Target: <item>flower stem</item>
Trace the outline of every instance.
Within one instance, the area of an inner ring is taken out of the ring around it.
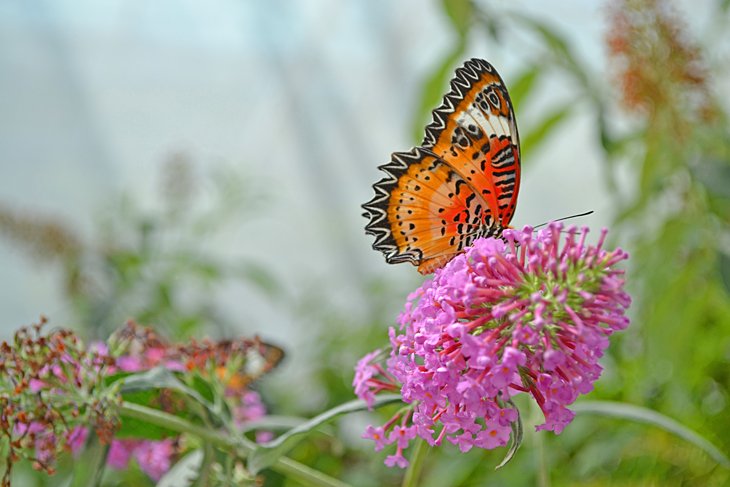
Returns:
[[[538,431],[533,431],[532,437],[534,441],[537,470],[537,487],[550,487],[550,477],[548,472],[548,468],[546,454],[544,432]],[[539,416],[540,418],[541,409],[535,404],[531,402],[530,412],[531,418],[531,425],[540,422]]]
[[[550,487],[550,482],[547,467],[544,434],[541,432],[536,432],[534,436],[535,437],[537,461],[538,465],[537,473],[538,477],[537,481],[539,487]]]
[[[423,439],[419,439],[416,443],[410,459],[410,465],[405,475],[402,483],[402,487],[416,487],[422,470],[425,458],[429,450],[426,443]]]
[[[254,443],[242,436],[237,438],[228,435],[221,431],[202,427],[171,414],[137,404],[124,401],[120,409],[120,414],[125,417],[137,419],[181,433],[187,433],[198,437],[203,440],[224,450],[235,451],[243,456],[253,451],[257,447]],[[275,471],[292,478],[304,485],[315,487],[349,487],[349,485],[286,457],[281,457],[270,467]]]
[[[102,445],[96,435],[92,434],[87,444],[83,462],[75,462],[74,467],[73,480],[69,483],[69,487],[96,487],[101,485],[101,478],[103,474],[108,452],[108,446]]]

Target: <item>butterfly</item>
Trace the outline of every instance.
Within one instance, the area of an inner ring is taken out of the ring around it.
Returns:
[[[235,339],[215,341],[206,339],[201,341],[193,340],[187,343],[171,343],[151,328],[139,325],[132,321],[128,321],[125,326],[115,332],[110,340],[114,345],[112,353],[116,356],[136,357],[141,367],[146,369],[161,365],[173,363],[179,364],[190,370],[206,371],[211,368],[219,380],[223,381],[228,389],[240,391],[278,365],[284,357],[284,351],[277,346],[263,341],[257,336],[253,338],[240,337]],[[228,363],[234,360],[237,368],[229,371]]]
[[[411,262],[423,274],[431,273],[445,264],[479,237],[500,236],[503,229],[508,228],[515,211],[520,182],[520,145],[513,107],[503,80],[491,64],[481,59],[470,59],[457,70],[442,104],[433,111],[433,120],[426,128],[422,144],[406,152],[393,152],[390,162],[379,167],[387,175],[373,186],[376,195],[362,207],[368,220],[365,231],[376,238],[372,248],[383,252],[388,263]]]

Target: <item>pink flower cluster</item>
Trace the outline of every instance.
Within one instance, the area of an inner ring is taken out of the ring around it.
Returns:
[[[604,251],[605,229],[596,246],[586,243],[587,231],[568,228],[561,244],[562,224],[554,223],[538,233],[529,228],[503,231],[503,239],[480,239],[441,269],[408,298],[405,311],[399,318],[400,331],[390,328],[391,353],[385,368],[376,361],[377,353],[366,355],[358,364],[353,384],[357,395],[372,405],[376,392],[399,389],[404,401],[413,405],[406,413],[399,413],[382,427],[369,427],[364,436],[374,440],[377,450],[395,442],[396,454],[386,457],[386,465],[405,467],[408,463],[401,453],[417,435],[433,446],[445,438],[466,452],[473,447],[490,449],[507,444],[517,412],[510,404],[510,397],[521,392],[530,394],[541,409],[546,421],[536,428],[560,433],[575,415],[567,407],[580,395],[591,391],[603,368],[597,363],[608,345],[608,336],[629,326],[625,313],[631,299],[623,289],[623,272],[614,266],[628,256],[623,250]]]
[[[0,344],[0,438],[5,446],[5,467],[0,484],[9,487],[14,464],[23,458],[31,461],[35,469],[53,474],[57,457],[65,451],[74,449],[85,442],[88,433],[87,426],[92,425],[101,442],[110,441],[119,425],[116,411],[121,399],[114,391],[110,391],[103,386],[104,378],[113,361],[108,357],[88,350],[73,331],[61,329],[45,332],[46,319],[42,317],[39,323],[16,330],[11,341]]]
[[[46,321],[43,317],[39,323],[16,331],[11,342],[0,342],[0,439],[5,445],[6,467],[0,479],[0,486],[10,486],[13,465],[23,458],[31,461],[35,469],[54,474],[57,456],[68,451],[78,456],[92,433],[96,434],[102,444],[110,444],[108,465],[115,468],[126,468],[133,457],[147,475],[157,481],[168,471],[180,450],[178,439],[121,438],[119,409],[123,399],[118,386],[107,384],[107,379],[114,374],[140,372],[160,366],[182,374],[181,381],[203,379],[223,395],[236,425],[262,418],[267,413],[259,395],[248,388],[251,382],[272,368],[283,357],[283,351],[277,347],[263,343],[258,338],[171,344],[160,338],[152,329],[140,327],[131,322],[110,338],[109,345],[101,343],[86,347],[74,332],[62,328],[44,332]],[[151,405],[174,415],[186,404],[169,390],[162,389]],[[257,355],[261,362],[257,369],[245,365]],[[258,432],[258,439],[265,440],[269,432]]]

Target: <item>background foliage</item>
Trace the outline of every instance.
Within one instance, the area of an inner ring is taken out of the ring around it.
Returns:
[[[574,91],[573,98],[520,125],[524,172],[531,172],[531,160],[550,138],[571,138],[568,122],[579,107],[593,114],[591,130],[603,157],[605,182],[613,197],[612,240],[632,253],[629,281],[634,300],[631,329],[616,340],[604,362],[607,371],[590,398],[623,401],[655,409],[695,429],[725,452],[730,451],[730,374],[730,132],[727,103],[716,94],[717,82],[728,79],[724,64],[711,62],[712,43],[727,41],[728,2],[708,2],[718,25],[701,35],[690,31],[676,7],[661,0],[620,0],[600,10],[606,18],[605,42],[611,64],[599,73],[578,57],[562,32],[541,19],[491,3],[445,0],[439,4],[453,31],[452,44],[423,82],[412,125],[413,141],[419,141],[431,110],[438,104],[455,69],[473,48],[510,49],[502,43],[506,31],[517,31],[535,40],[523,71],[507,81],[518,117],[535,109],[535,99],[546,79],[557,77]],[[192,162],[178,156],[162,172],[166,206],[158,212],[143,211],[129,197],[120,198],[91,240],[50,218],[14,210],[8,201],[0,207],[0,232],[41,262],[61,264],[65,296],[75,309],[76,323],[91,337],[102,337],[128,317],[163,328],[170,337],[230,334],[237,317],[223,314],[215,296],[222,283],[232,279],[252,288],[311,333],[305,343],[283,343],[290,355],[305,347],[311,366],[305,373],[317,400],[298,398],[287,385],[292,378],[275,372],[259,384],[272,413],[305,417],[352,399],[351,370],[358,357],[386,342],[385,331],[396,319],[390,312],[404,300],[408,286],[368,278],[359,283],[362,304],[356,313],[304,282],[292,284],[305,290],[293,296],[287,292],[287,277],[250,260],[232,262],[211,254],[202,243],[226,225],[231,215],[264,208],[256,182],[236,172],[192,177]],[[647,426],[581,415],[560,437],[533,434],[528,413],[526,443],[511,463],[495,473],[503,452],[472,451],[464,455],[449,444],[429,453],[421,486],[459,485],[727,485],[730,474],[692,446],[663,431]],[[291,452],[294,459],[357,486],[398,485],[402,472],[381,465],[385,452],[375,453],[357,438],[369,417],[363,414],[345,418],[321,430]],[[143,485],[147,478],[135,471],[107,478],[107,485]],[[265,471],[266,486],[293,485],[281,475]],[[52,479],[26,477],[24,485],[55,485]]]

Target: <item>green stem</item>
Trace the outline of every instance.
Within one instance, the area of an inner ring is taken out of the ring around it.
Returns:
[[[121,416],[137,419],[181,433],[191,434],[224,450],[236,451],[243,456],[251,452],[256,448],[255,444],[244,437],[235,438],[217,430],[201,427],[181,418],[155,409],[124,401],[120,409]],[[292,478],[305,485],[316,487],[349,487],[349,485],[286,457],[281,457],[270,467],[275,471]]]
[[[197,478],[191,487],[207,487],[210,483],[211,471],[211,467],[215,459],[214,448],[212,444],[205,442],[202,446],[201,450],[203,454],[203,456],[200,467],[197,473]]]
[[[425,441],[419,438],[416,442],[415,446],[410,459],[410,465],[405,475],[402,483],[402,487],[416,487],[423,467],[425,458],[429,450]]]
[[[351,487],[350,485],[328,476],[321,472],[286,457],[280,457],[271,468],[276,471],[282,474],[298,480],[302,484],[314,487],[326,486],[329,487]]]
[[[536,461],[537,469],[536,473],[537,477],[536,481],[538,487],[550,487],[550,477],[548,469],[548,463],[546,455],[545,438],[545,432],[532,430],[532,438],[534,446],[534,453],[536,457]],[[543,419],[542,412],[535,402],[529,400],[530,424],[533,425],[540,423]]]
[[[83,462],[76,462],[74,466],[73,478],[69,486],[72,487],[96,487],[101,485],[101,480],[104,470],[109,447],[101,444],[96,434],[92,433],[87,443]]]
[[[123,401],[120,410],[121,415],[130,418],[138,419],[153,424],[181,433],[188,433],[198,437],[218,447],[225,449],[237,449],[240,447],[239,442],[218,431],[218,430],[206,428],[196,425],[174,415],[151,408],[133,403]]]
[[[631,404],[611,401],[581,401],[573,405],[571,409],[580,414],[595,414],[610,417],[614,417],[652,425],[676,435],[700,448],[726,469],[730,469],[730,458],[712,443],[699,434],[671,418],[653,410]]]
[[[538,431],[533,433],[533,436],[535,440],[535,453],[537,457],[537,466],[538,464],[537,473],[537,485],[540,487],[550,487],[550,483],[548,474],[545,447],[545,441],[543,432]]]

